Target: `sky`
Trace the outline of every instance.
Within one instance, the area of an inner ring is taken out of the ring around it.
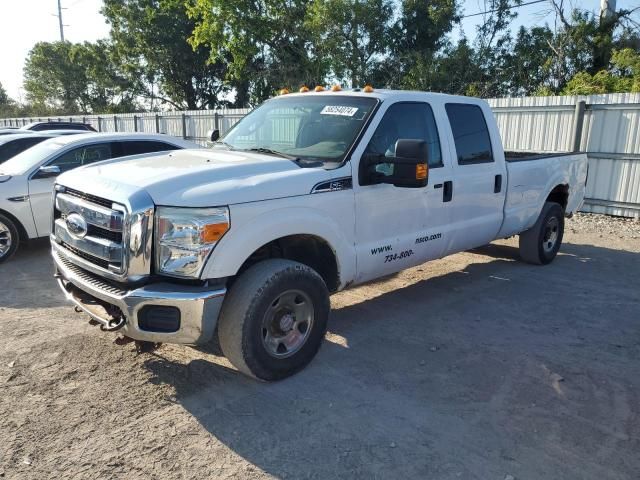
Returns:
[[[0,0],[0,82],[12,98],[22,101],[24,94],[22,87],[22,72],[26,56],[35,43],[42,41],[57,41],[60,37],[57,13],[57,0]],[[109,36],[109,27],[100,13],[103,0],[62,0],[65,39],[74,42],[93,41]],[[542,3],[517,8],[518,18],[513,22],[513,27],[540,25],[553,22],[553,15],[548,4]],[[458,37],[464,32],[468,38],[474,39],[476,26],[482,22],[482,15],[463,19],[461,25],[454,30],[454,36]],[[463,13],[468,15],[486,10],[485,0],[464,0],[463,5]],[[573,0],[577,6],[598,12],[600,0]],[[638,5],[639,0],[618,0],[617,8],[630,8]]]

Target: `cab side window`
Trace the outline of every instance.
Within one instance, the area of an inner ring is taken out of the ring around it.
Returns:
[[[459,165],[469,165],[481,163],[490,163],[494,161],[492,153],[491,142],[487,125],[481,108],[478,105],[449,103],[445,106],[454,139],[458,162]]]
[[[430,105],[426,103],[405,103],[401,102],[393,105],[386,111],[383,118],[378,126],[367,147],[365,153],[386,156],[394,156],[396,142],[400,139],[416,139],[423,140],[427,143],[429,154],[428,163],[430,168],[437,168],[443,166],[439,137],[435,119]]]
[[[111,143],[100,143],[78,147],[63,154],[48,164],[51,165],[60,167],[61,172],[65,172],[72,169],[85,165],[112,158],[113,152]]]

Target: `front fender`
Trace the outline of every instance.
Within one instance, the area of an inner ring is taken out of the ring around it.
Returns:
[[[353,234],[354,224],[350,215],[342,215],[330,216],[321,210],[310,207],[281,207],[265,211],[254,203],[232,206],[231,215],[231,228],[215,247],[204,268],[201,278],[206,279],[221,278],[236,275],[242,265],[256,250],[272,241],[286,236],[299,234],[312,235],[319,237],[326,241],[335,253],[341,288],[356,277],[356,257],[353,242],[350,238]]]

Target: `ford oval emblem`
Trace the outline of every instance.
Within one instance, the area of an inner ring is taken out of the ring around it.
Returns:
[[[87,234],[88,226],[86,220],[80,215],[76,213],[71,213],[66,217],[65,222],[68,229],[70,233],[74,236],[79,238],[83,238]]]

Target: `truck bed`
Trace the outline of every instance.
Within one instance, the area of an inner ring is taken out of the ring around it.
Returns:
[[[505,152],[507,172],[507,189],[504,207],[504,222],[497,238],[502,238],[517,234],[530,228],[536,221],[546,198],[556,187],[563,194],[567,194],[565,212],[569,215],[578,209],[584,196],[587,162],[586,153],[548,153],[520,152]]]

